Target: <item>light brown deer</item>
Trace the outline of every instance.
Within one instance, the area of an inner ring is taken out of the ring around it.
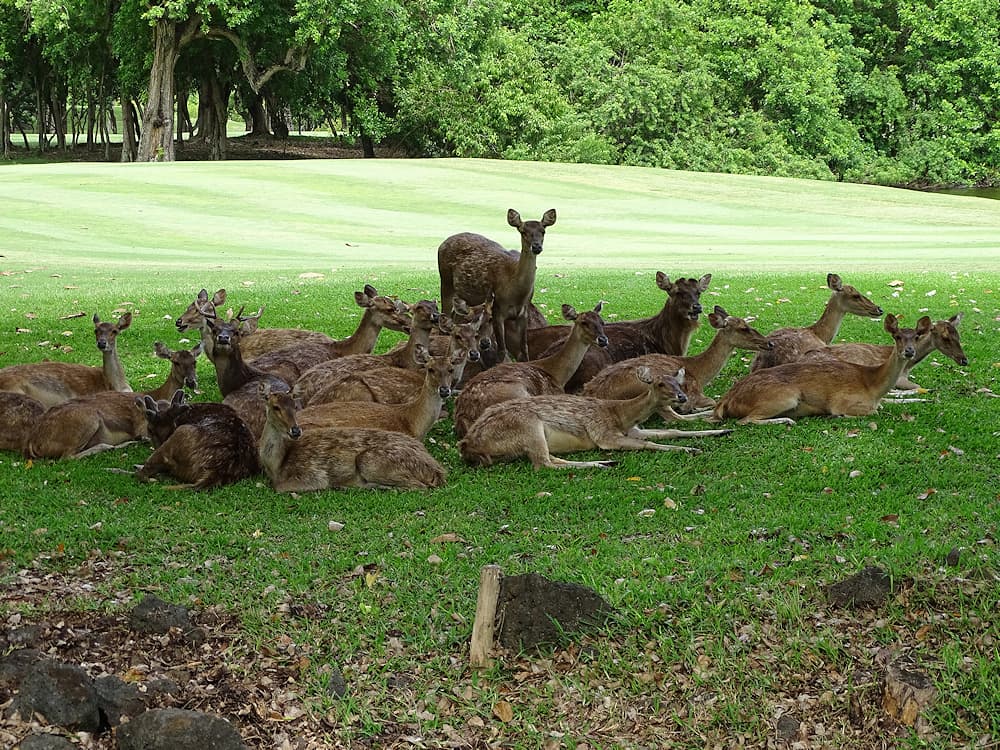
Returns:
[[[417,362],[423,369],[422,386],[403,403],[390,404],[367,401],[336,401],[309,406],[298,412],[297,419],[302,428],[327,427],[367,427],[404,433],[419,439],[423,439],[439,417],[445,400],[451,396],[451,389],[454,382],[455,367],[451,355],[447,353],[440,357],[431,357],[425,348],[419,347],[415,356]]]
[[[244,422],[229,405],[214,403],[185,404],[183,390],[177,390],[170,402],[155,400],[149,396],[137,399],[137,404],[143,409],[147,422],[147,434],[155,450],[135,474],[139,481],[147,482],[162,474],[172,475],[184,483],[170,488],[204,489],[231,484],[260,473],[257,441]]]
[[[605,325],[605,332],[608,338],[608,346],[600,349],[592,349],[586,353],[576,372],[566,385],[566,392],[579,392],[585,383],[606,367],[616,362],[652,353],[686,355],[692,337],[699,324],[699,317],[702,311],[700,296],[708,287],[712,277],[707,273],[699,279],[683,278],[672,281],[660,271],[656,275],[657,286],[669,295],[658,315],[644,319],[612,322]],[[550,356],[559,345],[558,341],[544,350],[541,356]],[[548,329],[538,329],[536,335]]]
[[[157,341],[153,344],[156,357],[171,361],[171,368],[166,381],[158,387],[146,393],[154,400],[169,400],[176,391],[186,388],[194,390],[197,386],[197,358],[204,348],[200,342],[189,350],[183,349],[175,351],[171,350],[161,342]]]
[[[294,395],[304,405],[324,403],[332,399],[329,391],[337,386],[341,381],[355,373],[386,367],[397,367],[409,369],[418,369],[414,357],[417,347],[428,348],[431,331],[438,325],[439,315],[436,302],[424,300],[409,306],[410,328],[408,339],[384,354],[355,354],[320,363],[304,373],[294,384]]]
[[[117,352],[117,335],[129,327],[132,321],[132,312],[126,312],[114,323],[101,320],[96,313],[93,317],[94,330],[97,348],[102,353],[102,367],[70,363],[48,361],[8,366],[0,370],[0,390],[24,394],[35,399],[48,408],[73,398],[105,391],[132,392]]]
[[[539,396],[511,401],[491,407],[478,419],[458,445],[464,461],[473,465],[489,465],[496,459],[527,457],[535,468],[605,468],[615,465],[614,460],[575,461],[556,458],[552,454],[596,449],[609,450],[648,450],[699,453],[699,449],[651,442],[656,439],[727,435],[731,430],[682,431],[678,430],[647,430],[636,427],[657,411],[682,404],[686,399],[678,380],[670,376],[653,377],[649,369],[639,367],[634,376],[647,387],[645,392],[628,400],[608,400],[568,394]]]
[[[53,407],[44,413],[33,426],[29,437],[24,441],[23,450],[26,456],[33,458],[80,458],[125,445],[148,436],[141,398],[132,392],[102,391],[91,395],[69,400]],[[172,393],[194,380],[194,351],[171,352],[158,341],[156,348],[157,356],[171,360],[170,370],[163,384],[149,390],[140,392],[139,396],[158,398],[170,388]]]
[[[564,387],[578,367],[589,347],[608,345],[601,316],[602,303],[598,303],[593,310],[579,313],[570,305],[564,303],[562,310],[564,318],[574,321],[570,336],[565,339],[561,348],[550,356],[526,362],[502,363],[484,371],[467,382],[456,400],[454,414],[454,426],[457,436],[462,437],[485,410],[492,405],[511,400],[546,394],[562,393]]]
[[[0,439],[0,450],[22,452],[38,421],[47,408],[36,399],[21,393],[0,391]]]
[[[715,306],[713,312],[708,315],[709,324],[717,331],[712,341],[704,351],[696,355],[683,356],[660,354],[649,354],[619,362],[607,367],[586,383],[582,395],[599,398],[616,399],[632,398],[645,390],[645,385],[635,378],[635,368],[641,366],[649,368],[653,376],[674,375],[682,368],[686,373],[684,388],[687,398],[684,411],[698,412],[714,407],[716,400],[704,395],[704,390],[719,374],[734,350],[765,351],[771,346],[770,342],[743,319],[729,315],[721,306]],[[660,415],[666,420],[682,418],[669,407]]]
[[[740,424],[795,424],[794,419],[811,415],[856,416],[871,414],[878,408],[881,399],[892,387],[906,363],[915,357],[917,337],[927,335],[932,324],[927,315],[919,320],[916,328],[900,328],[896,317],[890,314],[885,317],[884,327],[894,340],[893,355],[877,366],[860,365],[828,357],[802,360],[756,371],[736,382],[717,404],[712,415],[714,421],[730,418],[738,419]]]
[[[852,286],[845,284],[837,274],[829,273],[827,277],[827,285],[833,292],[818,320],[810,326],[781,328],[770,333],[766,337],[775,344],[772,349],[757,354],[751,364],[751,372],[798,360],[807,352],[824,347],[833,341],[846,315],[851,314],[874,318],[883,315],[883,309]]]
[[[909,374],[913,368],[935,350],[939,351],[961,366],[968,365],[969,361],[962,347],[957,327],[963,316],[959,313],[947,320],[940,320],[932,324],[929,334],[918,337],[915,347],[916,353],[913,359],[906,361],[893,388],[900,391],[912,391],[922,388],[910,379]],[[873,366],[880,364],[892,355],[893,346],[859,343],[842,343],[809,352],[809,356],[833,356],[844,361]]]
[[[259,321],[263,308],[254,315],[244,318],[242,322],[244,357],[249,360],[268,352],[294,345],[333,343],[333,339],[325,333],[301,329],[281,329],[259,328]],[[178,331],[182,332],[190,328],[200,330],[202,337],[202,341],[207,358],[212,359],[211,338],[203,322],[202,309],[214,310],[222,307],[228,295],[225,289],[218,289],[209,300],[207,289],[202,289],[184,312],[175,322]]]
[[[495,241],[478,234],[466,232],[450,236],[438,247],[438,267],[440,276],[442,309],[450,313],[456,295],[473,305],[492,300],[493,330],[499,361],[503,362],[509,349],[519,361],[528,359],[526,307],[532,299],[538,255],[542,252],[545,230],[556,222],[556,209],[547,210],[539,221],[523,221],[519,213],[509,208],[507,216],[508,224],[518,230],[521,237],[521,252],[507,250]],[[516,338],[508,347],[504,326],[508,320],[513,321]]]
[[[266,425],[259,442],[259,460],[277,492],[304,492],[340,487],[393,487],[413,489],[423,489],[441,486],[445,480],[445,470],[428,452],[420,441],[402,433],[366,428],[323,428],[303,430],[297,423],[295,401],[288,393],[272,393],[264,383],[261,387],[261,396],[266,406]]]

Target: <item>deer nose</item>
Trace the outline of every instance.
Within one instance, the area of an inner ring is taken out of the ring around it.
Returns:
[[[301,437],[302,431],[300,427],[296,425],[290,428],[288,432],[289,436],[293,439],[298,439]]]
[[[678,394],[677,399],[678,403],[686,403],[688,399],[687,395],[683,392]]]
[[[489,351],[492,347],[492,343],[490,339],[482,339],[479,344],[479,348],[484,351]]]
[[[197,380],[196,376],[189,376],[184,379],[185,386],[191,389],[197,389]]]
[[[230,345],[231,341],[229,334],[225,333],[220,333],[216,338],[216,344],[226,346]]]
[[[541,241],[536,243],[532,243],[531,250],[534,255],[539,255],[542,251],[542,245]]]
[[[878,316],[882,316],[883,314],[883,308],[879,306],[876,306],[876,310],[875,315]]]
[[[175,322],[175,327],[176,325],[177,329],[182,331],[185,330],[186,326],[182,319],[178,318]]]
[[[106,350],[108,347],[108,343],[106,339],[99,339],[96,343],[98,349],[102,351]]]
[[[478,362],[481,358],[480,352],[476,350],[470,350],[468,354],[468,360],[472,362]]]
[[[967,357],[963,356],[958,360],[958,364],[965,366],[969,364],[969,361]]]
[[[598,346],[603,348],[608,346],[609,341],[607,337],[603,335],[597,337],[596,342]]]
[[[770,340],[768,340],[767,342],[766,340],[766,345],[765,350],[770,351],[774,349],[774,342]]]
[[[905,359],[911,359],[915,357],[915,350],[913,346],[908,346],[904,348],[903,355]]]
[[[451,389],[449,386],[443,385],[439,387],[439,393],[440,397],[445,399],[451,396]]]

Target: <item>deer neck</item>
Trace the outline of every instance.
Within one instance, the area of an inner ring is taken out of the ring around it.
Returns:
[[[718,376],[736,347],[727,341],[720,330],[716,334],[708,347],[696,356],[684,357],[684,367],[686,372],[705,387]]]
[[[117,352],[117,346],[114,345],[102,351],[102,372],[110,390],[122,392],[131,392],[132,390],[128,383],[125,373]]]
[[[614,418],[618,426],[622,431],[626,431],[648,419],[659,407],[656,389],[651,386],[645,392],[629,399],[608,401]]]
[[[583,340],[574,330],[566,339],[562,348],[553,355],[530,362],[536,367],[546,372],[556,383],[560,388],[564,388],[580,366],[590,346],[590,342]]]
[[[412,433],[419,438],[426,434],[437,420],[440,415],[444,400],[440,395],[439,386],[431,377],[425,377],[424,383],[419,393],[402,407],[404,411]]]
[[[864,368],[868,376],[865,384],[870,391],[874,393],[876,398],[882,398],[895,384],[900,374],[907,364],[913,363],[913,359],[905,359],[900,351],[893,347],[886,360],[877,366]]]
[[[664,306],[657,315],[638,321],[638,327],[644,330],[649,338],[653,341],[662,353],[681,356],[686,355],[693,334],[698,325],[697,319],[693,320],[684,315],[679,314],[670,304],[671,301],[669,297]]]
[[[839,305],[839,297],[835,293],[827,303],[819,319],[808,328],[815,335],[826,344],[830,344],[836,336],[847,312]]]
[[[219,388],[223,397],[240,388],[248,382],[264,374],[263,372],[252,367],[244,361],[238,347],[234,346],[227,351],[216,350],[216,355],[214,360]]]
[[[375,316],[371,309],[366,309],[356,330],[351,335],[344,339],[336,342],[336,348],[340,356],[345,356],[353,354],[371,354],[383,326],[375,320]]]
[[[261,466],[272,480],[279,474],[281,466],[284,462],[289,448],[290,440],[286,435],[284,428],[273,425],[269,418],[266,422],[258,442],[258,455]]]
[[[422,346],[429,349],[430,345],[430,336],[431,332],[430,328],[414,327],[404,347],[393,353],[389,353],[385,356],[397,366],[407,369],[414,369],[414,356],[417,346]]]
[[[155,400],[169,400],[176,391],[184,388],[184,383],[183,378],[176,374],[172,367],[164,383],[154,389],[142,392]]]
[[[515,296],[519,298],[530,293],[533,288],[537,267],[537,255],[530,250],[530,243],[523,241],[519,258],[511,279],[512,289],[518,292]]]

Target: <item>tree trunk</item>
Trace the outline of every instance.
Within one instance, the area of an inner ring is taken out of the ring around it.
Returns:
[[[122,96],[122,148],[120,162],[133,162],[137,160],[138,151],[137,122],[137,114],[131,99],[127,96]]]
[[[4,90],[0,85],[0,156],[5,159],[10,157],[12,148],[10,118],[10,115]]]
[[[249,103],[249,110],[251,121],[251,129],[250,136],[257,138],[265,138],[270,137],[271,133],[268,123],[268,114],[265,108],[263,95],[255,94]]]
[[[224,160],[226,156],[229,89],[223,83],[214,67],[207,67],[199,81],[199,92],[198,137],[208,147],[210,160]]]
[[[375,158],[375,154],[374,143],[371,137],[365,133],[361,133],[360,138],[364,158]]]
[[[289,135],[289,128],[287,114],[273,94],[265,94],[264,98],[267,106],[271,128],[275,137],[283,139],[287,139]]]
[[[143,115],[140,139],[138,144],[137,161],[175,161],[173,130],[174,96],[174,68],[179,56],[180,44],[178,26],[173,20],[163,18],[159,20],[154,28],[154,53],[148,89],[148,99]]]

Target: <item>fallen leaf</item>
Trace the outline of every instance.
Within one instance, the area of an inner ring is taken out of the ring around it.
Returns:
[[[328,521],[328,529],[334,532],[341,531],[345,526],[344,524],[336,521]]]
[[[493,705],[492,711],[493,715],[501,721],[505,723],[512,721],[514,716],[512,706],[508,701],[500,700]]]
[[[466,540],[458,534],[452,532],[448,532],[440,535],[430,540],[430,543],[442,544],[447,543],[465,542]]]
[[[880,520],[883,522],[893,524],[897,523],[899,518],[898,514],[888,514],[881,517]]]
[[[436,554],[432,554],[427,558],[427,562],[432,565],[439,565],[443,563],[443,559]]]
[[[919,500],[925,500],[936,494],[937,490],[934,488],[928,488],[926,491],[918,495],[917,498]]]
[[[649,508],[645,508],[647,509],[640,510],[637,515],[640,517],[650,517],[654,516],[656,512],[655,509]]]

